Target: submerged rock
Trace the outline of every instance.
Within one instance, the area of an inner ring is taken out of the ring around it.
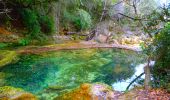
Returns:
[[[0,50],[0,68],[16,60],[17,58],[17,53],[14,51]]]
[[[26,92],[23,90],[19,88],[16,88],[8,86],[3,86],[5,87],[0,87],[0,100],[37,100],[37,99],[33,94]]]
[[[115,91],[111,91],[113,90],[108,86],[104,84],[98,84],[100,83],[92,84],[85,83],[83,84],[78,88],[62,95],[55,98],[54,100],[105,100],[116,99],[121,93]]]

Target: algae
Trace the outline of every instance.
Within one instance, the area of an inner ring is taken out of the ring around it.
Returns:
[[[37,100],[37,99],[33,94],[26,92],[22,89],[21,88],[17,88],[9,86],[2,86],[4,87],[0,87],[0,96],[1,100],[29,100],[27,99],[32,100]]]
[[[15,60],[17,59],[17,53],[15,51],[1,50],[0,51],[0,68],[6,65],[11,63]]]

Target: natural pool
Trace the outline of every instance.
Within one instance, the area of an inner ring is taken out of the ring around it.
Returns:
[[[67,90],[78,86],[83,83],[90,83],[101,82],[110,85],[120,81],[125,80],[133,76],[135,72],[135,67],[140,64],[145,62],[145,56],[139,53],[124,50],[116,49],[81,49],[79,50],[65,50],[53,52],[44,53],[35,55],[36,54],[25,54],[20,56],[20,60],[17,62],[6,66],[1,69],[0,68],[0,73],[5,73],[5,77],[3,79],[3,83],[2,81],[0,85],[3,86],[7,85],[9,86],[18,87],[37,95],[41,96],[45,90],[52,89],[54,89],[58,91],[56,92],[55,90],[55,94],[53,94],[48,91],[46,94],[53,95],[57,96],[57,93],[62,93]]]

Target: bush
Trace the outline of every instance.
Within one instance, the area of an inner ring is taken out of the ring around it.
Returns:
[[[41,31],[46,34],[48,35],[52,35],[50,34],[54,33],[55,29],[54,21],[52,17],[46,16],[39,16],[39,22],[41,26]]]
[[[169,82],[170,84],[170,66],[169,68],[170,64],[170,22],[168,22],[165,26],[165,27],[160,33],[156,35],[154,41],[152,45],[153,45],[152,48],[153,54],[156,58],[156,63],[154,67],[153,68],[153,73],[152,71],[153,75],[156,88],[157,87],[166,87]]]
[[[22,38],[24,39],[20,39],[18,42],[19,45],[21,46],[25,46],[29,44],[30,43],[30,39],[26,38]]]
[[[65,11],[64,14],[64,20],[65,18],[66,22],[70,22],[74,23],[74,24],[77,28],[79,30],[85,30],[90,28],[92,24],[92,22],[91,17],[89,13],[82,9],[80,9],[76,10],[77,11],[70,13],[72,12],[69,12]]]
[[[78,9],[77,11],[78,11],[74,20],[75,25],[80,29],[81,29],[85,30],[90,28],[92,24],[91,17],[89,13],[82,9]]]
[[[50,17],[45,15],[39,15],[36,11],[26,8],[28,9],[23,9],[21,12],[21,13],[23,20],[23,21],[25,25],[28,30],[27,36],[28,34],[29,38],[35,39],[42,40],[41,38],[44,38],[45,34],[48,35],[52,35],[50,34],[54,33],[55,29],[54,21],[53,18]]]
[[[0,43],[0,49],[2,49],[8,46],[8,44],[6,43]]]
[[[37,34],[38,36],[41,31],[40,29],[41,29],[40,25],[38,21],[38,17],[36,12],[30,9],[26,8],[27,9],[23,9],[21,12],[22,18],[24,23],[28,30],[28,34],[29,34],[34,38],[36,38]]]

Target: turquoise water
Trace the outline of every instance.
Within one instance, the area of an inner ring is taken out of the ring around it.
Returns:
[[[19,61],[15,63],[8,65],[4,67],[0,71],[1,73],[5,73],[4,83],[3,85],[13,86],[14,87],[18,87],[35,94],[37,94],[41,92],[50,88],[54,88],[60,90],[64,90],[73,88],[78,86],[83,83],[89,83],[100,82],[105,83],[109,85],[113,84],[113,83],[128,79],[129,78],[135,73],[135,66],[139,64],[144,62],[144,56],[141,54],[129,51],[122,50],[118,49],[84,49],[80,50],[65,50],[54,52],[50,52],[37,55],[29,54],[21,55]]]

